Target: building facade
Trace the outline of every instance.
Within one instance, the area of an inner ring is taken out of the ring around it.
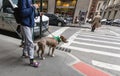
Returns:
[[[98,0],[91,0],[91,2],[90,7],[88,11],[89,11],[87,19],[88,18],[89,19],[93,19],[94,15],[95,17],[96,12],[96,8],[98,4]]]
[[[105,2],[104,0],[104,5],[105,9],[102,10],[105,10],[100,12],[103,12],[103,18],[108,19],[115,19],[120,18],[120,0],[106,0]]]
[[[64,16],[71,16],[73,19],[73,24],[75,22],[75,18],[78,17],[78,18],[82,15],[84,15],[85,19],[86,19],[89,7],[90,1],[92,0],[42,0],[43,1],[42,4],[43,8],[43,12],[56,14],[56,13],[61,15]],[[39,1],[41,0],[35,0],[39,3],[41,3]]]
[[[98,3],[97,3],[95,15],[98,13],[100,13],[102,16],[103,10],[104,12],[104,7],[105,5],[104,0],[98,0]]]

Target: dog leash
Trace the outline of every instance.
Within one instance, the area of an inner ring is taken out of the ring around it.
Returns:
[[[46,28],[44,29],[47,29],[48,33],[53,37],[55,37],[46,27],[43,23],[42,21],[42,25]]]

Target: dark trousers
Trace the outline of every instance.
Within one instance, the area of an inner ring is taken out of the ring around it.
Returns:
[[[96,28],[95,25],[93,25],[91,30],[93,33]]]

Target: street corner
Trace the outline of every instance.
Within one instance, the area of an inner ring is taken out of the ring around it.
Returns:
[[[94,67],[90,65],[83,62],[78,62],[76,63],[75,63],[71,65],[74,69],[80,73],[84,74],[86,76],[111,76],[111,75],[105,72],[101,71],[101,70]]]

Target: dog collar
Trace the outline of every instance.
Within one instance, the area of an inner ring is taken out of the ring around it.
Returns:
[[[54,36],[54,39],[57,41],[59,42],[57,43],[61,42],[61,38],[58,36]]]

